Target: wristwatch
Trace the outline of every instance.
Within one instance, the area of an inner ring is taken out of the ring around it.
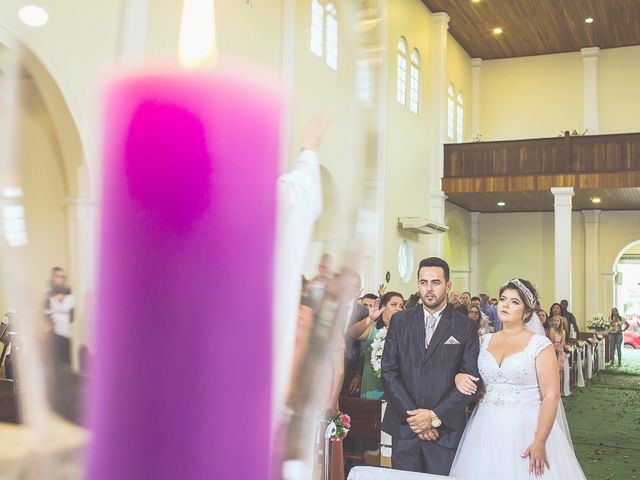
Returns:
[[[431,413],[431,427],[436,428],[440,427],[442,425],[442,421],[441,420],[436,414],[433,410]]]

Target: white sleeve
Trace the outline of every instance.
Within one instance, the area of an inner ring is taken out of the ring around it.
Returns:
[[[317,153],[311,150],[303,150],[298,157],[296,164],[293,170],[287,173],[281,175],[278,179],[278,198],[281,208],[285,210],[292,208],[302,207],[311,210],[308,212],[315,216],[319,215],[322,208],[322,191],[319,162]]]

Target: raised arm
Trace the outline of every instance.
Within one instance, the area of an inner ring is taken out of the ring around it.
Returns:
[[[533,441],[521,456],[524,458],[529,458],[529,472],[536,476],[543,476],[544,472],[544,467],[550,468],[546,453],[546,442],[555,421],[560,394],[560,383],[557,359],[554,349],[549,345],[541,351],[536,360],[536,370],[539,384],[542,396],[542,400],[535,437]]]
[[[354,323],[347,331],[348,335],[353,338],[362,341],[368,340],[371,336],[373,329],[373,325],[375,321],[382,313],[385,309],[385,307],[380,307],[382,308],[372,310],[368,316],[361,320]]]

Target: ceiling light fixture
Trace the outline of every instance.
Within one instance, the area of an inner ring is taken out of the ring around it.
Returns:
[[[590,24],[594,22],[594,19],[592,17],[589,17],[585,18],[584,22],[588,24]]]
[[[498,201],[500,202],[497,202],[497,206],[502,207],[506,205],[506,203],[502,201]]]
[[[492,31],[494,35],[499,35],[503,33],[503,29],[499,27],[497,27],[492,30]]]
[[[42,8],[35,5],[27,5],[19,9],[18,14],[19,19],[27,25],[34,27],[39,27],[45,25],[48,21],[48,13]]]
[[[591,200],[592,203],[596,204],[600,204],[602,200],[600,199],[602,198],[596,197],[592,197]]]
[[[474,3],[480,3],[481,0],[471,0],[473,4]]]

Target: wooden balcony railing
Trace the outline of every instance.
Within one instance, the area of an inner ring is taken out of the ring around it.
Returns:
[[[457,144],[446,144],[444,148],[444,178],[546,175],[557,175],[571,173],[603,173],[640,171],[640,133],[625,134],[582,136],[569,136],[553,138]]]

